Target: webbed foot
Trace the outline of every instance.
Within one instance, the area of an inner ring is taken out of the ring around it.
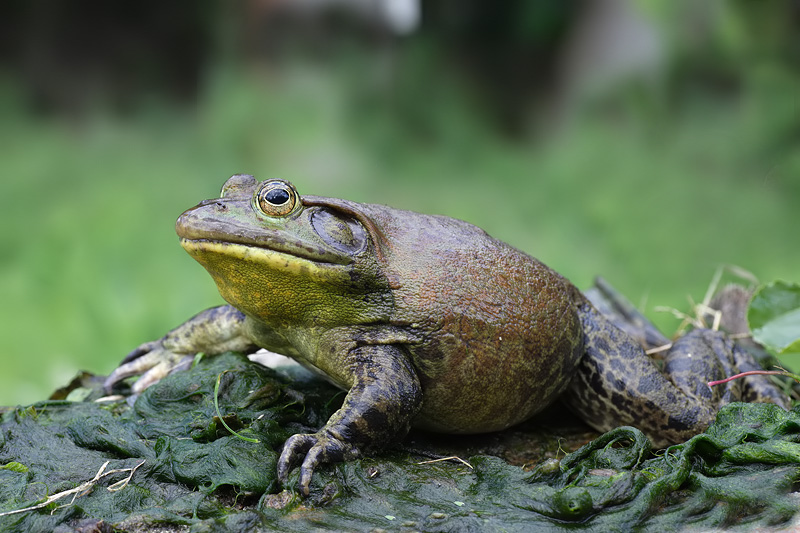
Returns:
[[[115,384],[129,376],[141,375],[132,388],[133,394],[137,395],[172,372],[188,368],[196,354],[201,352],[211,355],[229,351],[254,352],[257,348],[243,330],[245,315],[231,306],[220,306],[203,311],[171,331],[159,340],[144,343],[129,353],[122,361],[119,367],[112,372],[104,382],[104,389],[109,393]]]
[[[301,462],[298,487],[304,496],[308,496],[310,491],[310,484],[315,468],[322,464],[340,462],[357,457],[361,454],[356,447],[343,441],[324,430],[323,430],[314,434],[296,434],[287,439],[277,465],[277,473],[280,483],[285,486],[290,472],[297,464]]]
[[[168,349],[164,345],[164,338],[142,344],[127,355],[116,369],[105,379],[104,386],[105,391],[110,393],[115,384],[130,376],[141,375],[139,379],[132,385],[132,393],[137,396],[148,387],[156,383],[175,370],[186,368],[193,360],[194,354],[177,353]]]

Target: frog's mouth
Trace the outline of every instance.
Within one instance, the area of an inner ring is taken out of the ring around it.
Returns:
[[[264,263],[276,266],[286,266],[293,262],[312,263],[318,265],[346,265],[353,263],[353,258],[336,250],[325,247],[318,243],[308,242],[280,228],[259,228],[257,232],[250,227],[226,220],[222,220],[204,216],[202,206],[184,212],[176,221],[176,228],[182,247],[193,256],[204,253],[217,253],[239,259]]]
[[[230,260],[253,263],[263,266],[266,271],[279,271],[322,279],[339,279],[343,274],[341,265],[302,257],[297,255],[251,245],[202,239],[195,239],[181,238],[180,243],[187,252],[210,271],[216,271],[218,261],[212,257],[224,257]]]
[[[353,259],[325,252],[319,255],[309,254],[307,249],[280,249],[276,246],[264,246],[254,243],[235,242],[231,240],[225,241],[203,238],[194,239],[182,237],[180,241],[181,246],[189,253],[198,252],[208,252],[226,255],[240,259],[268,263],[276,265],[294,261],[299,261],[317,264],[344,265],[351,263]]]

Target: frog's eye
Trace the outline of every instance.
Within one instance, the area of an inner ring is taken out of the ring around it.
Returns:
[[[294,211],[299,202],[299,198],[297,193],[293,186],[288,182],[283,180],[275,179],[265,182],[257,193],[255,198],[257,206],[261,212],[268,216],[275,217],[285,216]]]

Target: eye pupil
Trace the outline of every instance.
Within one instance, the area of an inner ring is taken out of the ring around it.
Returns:
[[[285,180],[273,179],[264,182],[256,193],[253,198],[255,208],[265,215],[271,217],[283,217],[295,212],[301,207],[298,193],[291,183]]]
[[[290,194],[286,190],[282,189],[272,189],[265,194],[265,200],[274,205],[279,206],[287,203],[290,199]]]

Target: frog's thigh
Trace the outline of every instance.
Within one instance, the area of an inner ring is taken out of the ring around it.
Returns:
[[[662,374],[640,345],[608,322],[593,309],[583,312],[582,319],[586,337],[586,352],[564,397],[567,405],[593,427],[601,431],[606,431],[621,425],[631,425],[643,431],[659,446],[682,441],[706,428],[715,417],[716,407],[710,397],[699,396],[694,393],[702,389],[694,383],[677,385]],[[687,369],[686,378],[692,372]]]

